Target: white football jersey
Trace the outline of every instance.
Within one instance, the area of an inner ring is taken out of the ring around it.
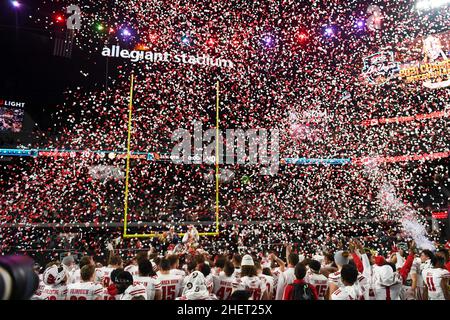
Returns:
[[[177,275],[165,274],[160,274],[157,278],[157,279],[160,283],[162,292],[162,300],[174,300],[181,295],[181,291],[183,282],[183,277]]]
[[[70,277],[69,284],[77,283],[81,282],[81,278],[80,269],[76,269],[71,275]]]
[[[209,274],[209,275],[205,277],[206,285],[209,292],[212,292],[214,284],[214,276],[211,274]],[[183,287],[184,289],[184,284]]]
[[[213,276],[213,293],[217,296],[219,300],[228,300],[230,297],[233,291],[233,284],[236,280],[236,279],[233,275],[230,277],[228,277],[224,274],[222,274],[218,276]]]
[[[134,280],[133,284],[136,285],[143,285],[146,289],[147,295],[147,299],[145,300],[154,300],[155,298],[155,294],[156,290],[161,290],[161,285],[157,277],[156,276],[152,277],[134,276],[133,275]]]
[[[444,293],[441,286],[441,282],[443,279],[450,280],[450,273],[448,270],[439,268],[433,268],[429,269],[422,270],[422,276],[426,285],[428,293],[428,300],[445,300]],[[447,284],[448,286],[448,281]]]
[[[132,264],[124,268],[124,271],[126,271],[130,273],[134,276],[139,274],[138,266]]]
[[[389,286],[385,286],[377,285],[376,284],[374,289],[376,300],[384,300],[388,301],[393,300],[400,300],[400,295],[402,287],[401,282],[399,282]]]
[[[331,294],[331,300],[364,300],[364,292],[363,288],[360,287],[356,282],[353,286],[344,286],[339,288]]]
[[[404,300],[415,300],[419,295],[422,291],[422,287],[417,287],[416,292],[415,294],[413,290],[412,289],[412,284],[413,282],[412,275],[418,275],[420,272],[420,261],[414,260],[411,266],[410,272],[408,274],[405,282],[402,286],[401,295],[401,299]]]
[[[213,295],[215,294],[211,294],[207,297],[202,299],[197,299],[200,300],[218,300],[217,296]],[[186,300],[184,301],[190,300],[185,296],[180,296],[182,297],[178,297],[174,300]]]
[[[80,281],[80,278],[77,279],[76,276],[76,274],[80,275],[80,270],[77,265],[75,267],[69,270],[68,268],[65,268],[68,278],[67,280],[67,284],[75,283]]]
[[[276,296],[276,300],[282,300],[284,293],[285,287],[290,284],[292,284],[295,279],[295,268],[287,268],[284,272],[280,274],[278,278]]]
[[[67,292],[67,287],[64,283],[64,285],[50,286],[46,285],[43,289],[40,295],[40,299],[43,300],[65,300]]]
[[[424,280],[422,275],[424,270],[426,270],[432,268],[431,262],[430,258],[423,263],[420,264],[419,269],[420,270],[417,270],[418,279],[417,280],[417,286],[423,288],[424,286],[425,280]]]
[[[329,285],[327,277],[326,277],[322,274],[317,274],[310,271],[308,271],[305,277],[305,282],[309,283],[310,284],[315,288],[318,295],[318,300],[324,300]]]
[[[381,278],[375,275],[373,279],[373,288],[375,295],[376,300],[383,300],[387,301],[394,300],[400,300],[400,297],[403,285],[402,284],[403,282],[401,276],[397,271],[393,275],[393,279],[389,283],[390,285],[383,284]]]
[[[375,300],[375,294],[373,288],[372,279],[368,279],[367,277],[360,273],[358,273],[357,282],[353,285],[355,286],[359,288],[360,288],[364,295],[364,299],[367,300]],[[340,271],[336,271],[336,272],[330,274],[328,278],[328,285],[333,284],[334,284],[340,289],[344,288],[345,287],[342,281],[341,277],[341,273]]]
[[[430,259],[426,261],[423,264],[420,259],[421,258],[416,258],[414,271],[411,272],[417,272],[417,286],[415,292],[415,299],[418,300],[424,300],[424,288],[425,290],[424,280],[422,276],[422,272],[425,270],[432,268]]]
[[[239,268],[235,268],[235,270],[233,274],[233,275],[235,278],[239,278],[240,277],[241,269]]]
[[[417,274],[417,270],[419,270],[420,269],[416,269],[417,264],[413,263],[411,266],[409,273],[408,273],[404,283],[403,285],[403,289],[401,290],[406,290],[410,288],[412,285],[412,274]]]
[[[67,291],[66,300],[94,300],[101,299],[104,288],[101,284],[92,282],[82,282],[78,283],[70,284],[67,287]]]
[[[219,276],[223,271],[222,269],[217,267],[213,267],[212,269],[211,267],[211,274],[213,274],[215,276]]]
[[[237,278],[233,284],[234,291],[235,290],[246,290],[251,292],[252,294],[250,298],[250,300],[261,300],[264,293],[266,289],[266,285],[265,280],[255,276],[252,277],[244,276],[245,277]]]
[[[282,274],[278,267],[277,269],[272,270],[272,274],[274,282],[273,284],[273,288],[272,295],[273,299],[276,299],[277,289],[279,281],[279,277],[283,275]]]
[[[358,273],[357,284],[363,289],[364,295],[365,300],[376,300],[374,285],[374,277],[373,273],[371,278],[367,277],[361,273]]]
[[[263,274],[262,273],[259,277],[263,279],[265,281],[266,285],[266,290],[268,293],[270,298],[273,299],[274,297],[274,277]]]
[[[340,271],[335,271],[337,272],[331,273],[329,274],[328,278],[329,284],[335,284],[338,288],[344,287],[344,284],[342,283]]]
[[[124,294],[121,295],[120,300],[131,300],[135,297],[141,296],[142,297],[146,300],[147,300],[147,294],[146,289],[143,285],[137,284],[139,285],[132,285],[127,288],[124,293]]]
[[[183,277],[187,276],[186,275],[185,271],[184,270],[176,269],[171,269],[170,272],[171,275],[177,275]]]
[[[111,274],[115,269],[116,268],[107,267],[103,267],[98,269],[99,273],[101,278],[100,281],[103,286],[103,287],[107,287],[111,284],[112,284],[111,278]]]

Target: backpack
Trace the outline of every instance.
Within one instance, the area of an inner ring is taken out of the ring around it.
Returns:
[[[294,288],[292,296],[292,300],[315,300],[314,297],[313,293],[311,289],[308,284],[292,284]]]

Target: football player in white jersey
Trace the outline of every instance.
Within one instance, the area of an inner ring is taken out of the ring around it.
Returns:
[[[232,263],[233,263],[235,271],[234,272],[234,277],[238,278],[240,277],[241,267],[242,256],[238,254],[234,254],[232,259]]]
[[[422,278],[423,271],[432,268],[432,264],[431,262],[434,257],[434,254],[429,250],[423,250],[420,254],[420,265],[419,269],[417,273],[417,279],[416,296],[416,300],[425,300],[424,293],[425,287],[424,282],[425,284],[423,277]]]
[[[206,284],[209,291],[210,292],[214,291],[213,290],[214,280],[213,282],[214,277],[211,273],[211,268],[206,260],[205,262],[200,263],[196,266],[196,270],[202,272],[202,273],[205,277]],[[187,281],[183,281],[183,289],[186,282]]]
[[[66,284],[68,276],[63,266],[57,266],[56,264],[47,268],[44,272],[43,277],[43,281],[45,285],[39,297],[42,300],[65,300],[67,292],[67,286]]]
[[[133,285],[133,277],[130,272],[124,271],[120,271],[114,279],[114,283],[117,288],[117,292],[120,300],[147,300],[147,294],[146,289],[143,285],[139,284]]]
[[[343,266],[349,263],[349,253],[345,251],[339,251],[335,253],[334,258],[335,263],[337,266],[338,270],[334,273],[330,273],[328,277],[329,283],[329,293],[330,300],[333,293],[333,292],[340,288],[344,286],[341,279],[341,270]]]
[[[125,271],[129,272],[134,276],[138,275],[139,271],[138,270],[138,266],[140,262],[140,261],[148,259],[148,252],[146,251],[141,251],[136,254],[136,255],[131,261],[131,262],[128,266],[124,268],[124,272]]]
[[[69,284],[67,290],[66,300],[98,300],[102,299],[102,294],[104,289],[102,285],[94,282],[95,278],[95,266],[89,264],[82,267],[80,271],[81,278],[81,282]]]
[[[285,262],[279,258],[273,253],[269,254],[269,259],[271,262],[271,273],[274,280],[273,287],[272,295],[273,299],[276,299],[278,286],[280,279],[283,275],[283,273],[285,270]]]
[[[268,300],[268,293],[267,293],[265,280],[258,277],[256,269],[254,263],[253,259],[250,255],[246,255],[242,258],[241,265],[241,277],[236,279],[236,280],[233,284],[233,291],[242,290],[246,290],[251,292],[251,300]]]
[[[416,294],[418,285],[417,280],[418,282],[418,275],[420,272],[420,261],[414,260],[410,271],[407,276],[407,278],[403,286],[401,297],[402,300],[416,300],[417,295]]]
[[[219,276],[223,271],[225,264],[225,263],[228,259],[224,255],[220,254],[221,255],[217,255],[214,260],[214,266],[211,271],[211,273],[215,276]],[[233,265],[233,269],[234,271],[234,267]]]
[[[67,277],[67,284],[71,283],[72,282],[71,280],[73,277],[74,272],[78,269],[77,264],[76,266],[75,260],[73,256],[69,254],[63,258],[61,262],[61,266],[65,269]]]
[[[386,264],[376,269],[374,276],[373,284],[376,300],[388,300],[386,301],[395,300],[399,300],[402,287],[402,279],[399,273],[394,271],[395,265]]]
[[[414,290],[411,289],[413,284],[415,288],[417,284],[413,281],[413,277],[416,275],[413,270],[415,266],[414,265],[415,249],[416,251],[414,240],[409,246],[409,253],[405,260],[405,252],[402,248],[397,252],[391,255],[390,264],[397,269],[396,273],[398,273],[402,282],[402,287],[400,291],[400,300],[414,300],[415,298]]]
[[[422,277],[425,283],[424,299],[429,300],[450,300],[449,283],[450,285],[450,273],[445,267],[445,259],[441,256],[435,256],[432,260],[433,267],[426,269],[422,271]]]
[[[353,242],[356,247],[355,254],[360,256],[362,263],[363,270],[361,275],[358,278],[359,283],[363,288],[365,292],[365,300],[378,300],[375,293],[376,287],[380,290],[379,280],[374,279],[379,268],[387,264],[386,259],[382,256],[373,254],[369,249],[364,249],[363,245],[358,241]],[[399,280],[401,284],[406,283],[406,279],[412,264],[414,256],[415,245],[413,241],[410,245],[410,254],[404,263],[399,270],[394,272],[396,280]],[[391,255],[392,263],[391,268],[395,271],[395,264],[397,260],[395,255]],[[400,296],[404,290],[400,289]],[[378,285],[376,285],[375,281],[378,281]],[[379,297],[383,296],[379,293]]]
[[[154,271],[152,263],[148,260],[140,260],[138,268],[139,275],[132,276],[134,280],[133,284],[136,285],[141,284],[146,288],[147,294],[147,300],[161,300],[162,293],[161,290],[161,285],[158,280],[155,272]]]
[[[182,276],[170,274],[170,263],[168,259],[163,258],[160,262],[159,269],[159,274],[157,279],[160,283],[162,292],[162,300],[174,300],[181,295],[181,289],[183,281],[183,277]]]
[[[318,300],[324,300],[329,286],[327,277],[320,273],[321,266],[320,262],[315,260],[311,260],[308,264],[309,268],[305,277],[305,282],[310,284],[315,287],[318,296]]]
[[[296,278],[295,277],[295,267],[299,262],[299,255],[295,253],[291,253],[290,250],[291,246],[287,246],[286,250],[287,260],[287,267],[281,275],[279,276],[277,284],[277,290],[275,299],[278,300],[282,300],[286,286],[293,283]]]
[[[111,272],[116,269],[123,268],[123,262],[120,256],[116,255],[112,255],[109,260],[109,263],[107,267],[104,267],[100,268],[101,277],[101,281],[102,285],[106,288],[111,284]]]
[[[234,266],[232,262],[227,260],[224,264],[222,272],[218,275],[213,276],[213,292],[219,300],[229,300],[233,291],[233,284],[237,279],[233,276],[234,272]]]
[[[268,297],[268,300],[272,300],[273,298],[274,283],[274,279],[271,274],[270,269],[271,268],[265,268],[264,271],[261,265],[262,264],[257,261],[255,261],[255,269],[256,267],[258,277],[262,279],[265,283],[266,285],[266,289]]]
[[[357,280],[358,278],[358,273],[357,268],[353,266],[348,264],[344,264],[346,265],[341,266],[340,273],[342,286],[336,289],[331,295],[331,300],[364,300],[364,290],[359,284]]]
[[[187,281],[182,293],[181,297],[177,297],[176,300],[217,300],[217,298],[214,294],[210,293],[207,287],[206,280],[201,271],[195,271],[185,278]]]
[[[103,290],[102,295],[102,300],[120,300],[121,296],[121,294],[119,294],[118,289],[116,282],[117,281],[117,277],[120,273],[124,271],[123,269],[119,268],[120,269],[116,269],[111,272],[111,278],[110,285]]]
[[[71,277],[70,278],[69,283],[79,283],[81,280],[81,276],[80,272],[81,268],[85,266],[86,265],[95,265],[95,264],[91,256],[83,256],[80,260],[79,267],[73,272]]]
[[[174,254],[172,255],[170,255],[166,258],[169,260],[170,264],[170,274],[180,276],[184,278],[186,275],[185,271],[180,269],[179,268],[179,259],[178,255]]]

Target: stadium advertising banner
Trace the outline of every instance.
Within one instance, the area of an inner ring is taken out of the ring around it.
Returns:
[[[433,212],[432,214],[432,218],[437,219],[447,219],[448,217],[448,212],[444,211],[439,211],[441,212]]]
[[[2,99],[0,97],[0,133],[12,132],[17,133],[21,131],[23,126],[25,103],[23,102],[13,101]]]
[[[398,46],[395,51],[391,50],[384,50],[370,55],[363,58],[363,62],[362,77],[364,82],[370,85],[382,85],[394,79],[398,79],[403,82],[409,84],[421,84],[425,87],[431,89],[442,88],[450,86],[450,61],[449,57],[450,45],[450,31],[442,33],[418,37],[410,41],[405,41]]]
[[[406,54],[404,59],[399,53],[396,58],[401,64],[399,77],[407,83],[421,83],[428,88],[441,88],[450,86],[450,61],[448,57],[448,53],[450,49],[450,31],[442,33],[418,38],[407,44],[404,48]]]

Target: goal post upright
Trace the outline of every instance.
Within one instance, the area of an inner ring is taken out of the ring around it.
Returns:
[[[153,238],[159,236],[159,233],[137,234],[127,234],[128,222],[128,206],[129,184],[130,161],[131,155],[130,145],[131,143],[132,116],[133,104],[133,98],[134,74],[131,74],[130,89],[128,116],[128,132],[127,145],[126,168],[124,204],[124,225],[123,238]],[[220,83],[218,80],[216,83],[216,142],[215,165],[215,232],[200,232],[198,236],[217,236],[220,234],[219,227],[219,215],[220,211],[219,200],[220,180],[219,159],[220,128],[219,126],[220,122]],[[178,233],[179,236],[184,236],[186,233]]]

